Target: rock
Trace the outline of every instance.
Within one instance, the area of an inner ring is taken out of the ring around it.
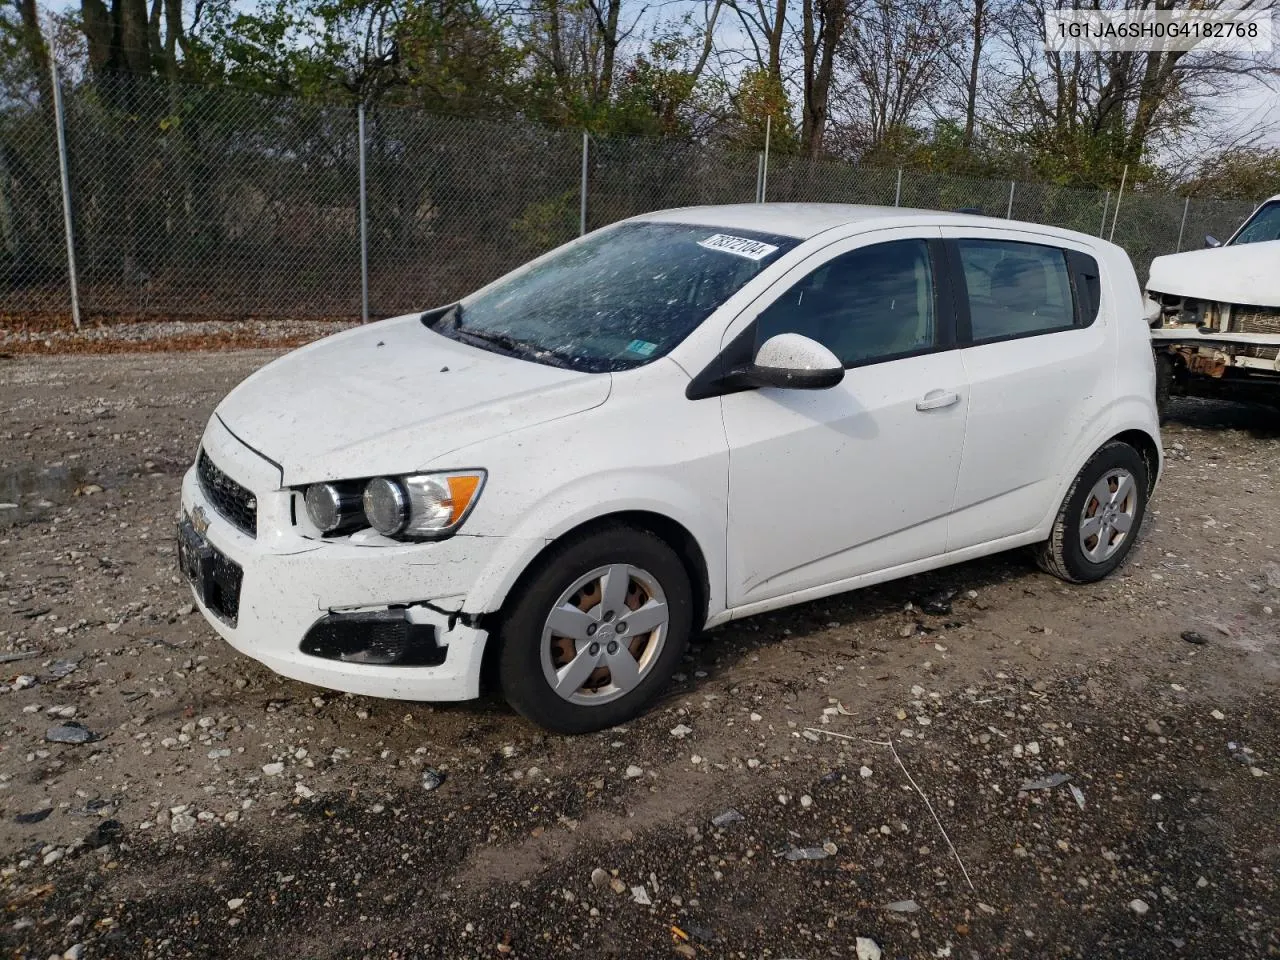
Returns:
[[[884,909],[892,912],[905,913],[911,913],[918,912],[920,908],[919,904],[912,899],[893,902],[885,905]]]
[[[1181,639],[1189,643],[1196,645],[1204,645],[1208,643],[1208,639],[1202,634],[1197,631],[1192,630],[1188,630],[1181,633]]]
[[[745,816],[735,809],[731,808],[712,818],[712,824],[719,829],[733,823],[745,821]]]
[[[811,807],[813,803],[812,797],[806,794],[800,797],[800,804],[802,808],[807,809]]]
[[[641,767],[634,765],[628,765],[624,773],[624,777],[627,779],[634,779],[643,776],[644,771]]]
[[[295,794],[303,799],[311,799],[314,795],[314,791],[309,788],[302,783],[300,782],[295,784]]]
[[[882,950],[875,940],[867,937],[856,937],[855,942],[855,950],[857,960],[881,960],[882,954]]]
[[[1211,711],[1211,717],[1216,720],[1225,720],[1225,714],[1221,710],[1215,709]]]
[[[68,723],[49,728],[46,734],[46,740],[50,742],[70,744],[83,744],[94,740],[95,736],[88,729],[77,723]]]
[[[241,908],[245,902],[245,898],[234,898],[227,901],[227,905],[228,909],[233,911]]]
[[[1040,790],[1050,790],[1066,782],[1070,779],[1069,775],[1062,773],[1056,773],[1039,780],[1032,780],[1024,781],[1019,788],[1020,791],[1025,792]]]
[[[915,633],[917,628],[915,624],[908,624],[910,625],[905,625],[899,629],[899,636],[903,638],[911,638]]]
[[[77,943],[68,948],[62,955],[62,960],[82,960],[84,954],[85,948],[83,943]]]
[[[632,895],[633,902],[641,905],[650,906],[653,904],[645,886],[641,885],[631,886],[630,891]]]
[[[118,820],[108,819],[97,824],[85,837],[84,843],[92,849],[97,849],[118,842],[123,833],[123,826]]]
[[[33,824],[41,822],[49,816],[54,807],[50,806],[40,810],[16,815],[14,819],[16,823],[23,824]]]
[[[422,774],[422,786],[424,790],[429,792],[435,790],[443,784],[446,778],[444,773],[432,768],[425,768]]]
[[[824,859],[831,855],[827,850],[822,847],[816,847],[800,848],[792,846],[788,849],[784,855],[784,859],[789,861],[812,860],[819,860]]]
[[[859,774],[862,779],[867,779],[873,776],[873,770],[867,766],[864,765],[859,768]]]
[[[626,885],[620,878],[614,878],[609,881],[610,888],[614,893],[619,894],[625,893],[628,890]]]
[[[683,739],[694,731],[692,730],[693,729],[682,723],[673,728],[669,731],[672,737],[679,739]]]
[[[951,598],[954,592],[948,591],[941,591],[924,597],[920,602],[920,608],[924,613],[932,615],[945,615],[952,612]]]
[[[181,813],[172,816],[170,822],[170,829],[175,834],[180,834],[188,832],[197,825],[197,821],[195,817],[187,813]]]
[[[608,872],[602,868],[595,868],[592,872],[590,877],[592,886],[596,888],[602,888],[608,885],[611,878]]]
[[[1150,910],[1149,906],[1144,900],[1135,898],[1128,905],[1130,910],[1140,916],[1144,915]]]
[[[44,866],[49,866],[63,858],[66,852],[59,848],[52,850],[44,856],[43,861],[42,860]]]
[[[680,943],[674,946],[673,950],[676,955],[690,960],[696,957],[696,950],[691,945],[684,943]]]
[[[1263,563],[1262,571],[1268,584],[1271,588],[1280,589],[1280,563],[1272,562]]]
[[[262,766],[262,772],[267,776],[277,776],[283,773],[284,767],[283,762],[272,762]]]

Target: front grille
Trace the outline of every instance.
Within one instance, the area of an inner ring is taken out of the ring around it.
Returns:
[[[1280,308],[1244,305],[1234,305],[1231,309],[1229,332],[1261,334],[1280,336]]]
[[[201,488],[219,514],[249,536],[256,537],[257,514],[256,498],[250,491],[233,480],[214,464],[202,447],[198,458],[197,473]]]

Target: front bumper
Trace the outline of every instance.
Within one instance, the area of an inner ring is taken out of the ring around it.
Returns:
[[[326,541],[302,535],[293,518],[303,506],[291,491],[280,489],[280,470],[238,441],[214,416],[201,443],[217,467],[253,492],[257,501],[257,536],[251,536],[221,516],[200,485],[195,466],[187,472],[182,485],[182,517],[203,516],[209,525],[202,532],[209,545],[243,570],[235,619],[221,615],[193,589],[194,599],[210,624],[231,646],[286,677],[328,688],[379,697],[418,700],[459,700],[477,697],[486,631],[470,625],[458,614],[472,585],[503,540],[460,535],[432,543],[357,545],[341,540]],[[301,644],[315,625],[337,613],[383,611],[401,608],[410,623],[431,626],[437,643],[445,649],[442,663],[412,666],[346,662],[304,653]]]

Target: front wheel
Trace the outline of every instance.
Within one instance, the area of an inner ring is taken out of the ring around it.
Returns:
[[[1040,568],[1068,582],[1085,583],[1103,579],[1121,565],[1132,548],[1145,514],[1148,486],[1148,468],[1141,455],[1128,444],[1113,440],[1100,448],[1077,475],[1060,508],[1050,537],[1037,548],[1036,559]]]
[[[643,711],[668,682],[688,644],[693,625],[692,591],[688,575],[678,555],[665,541],[647,531],[617,524],[557,545],[544,557],[517,593],[499,625],[498,677],[506,700],[523,716],[553,732],[575,734],[595,731],[625,722]]]

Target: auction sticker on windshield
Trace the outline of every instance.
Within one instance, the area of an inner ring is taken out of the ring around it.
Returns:
[[[701,246],[709,249],[718,250],[747,258],[754,261],[760,261],[777,251],[779,247],[756,240],[724,234],[716,234],[697,242]]]

